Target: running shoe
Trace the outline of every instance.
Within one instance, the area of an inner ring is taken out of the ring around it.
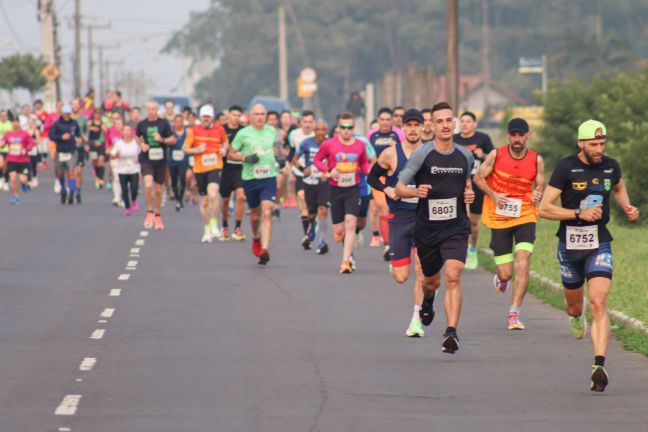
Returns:
[[[356,234],[356,238],[355,247],[362,247],[364,244],[364,236],[362,232],[363,231],[361,231]]]
[[[316,250],[316,253],[322,255],[328,253],[329,249],[327,243],[322,240],[319,244]]]
[[[222,242],[226,242],[230,240],[229,233],[229,228],[225,226],[224,226],[221,231],[220,241]]]
[[[508,281],[500,281],[500,280],[496,273],[493,280],[494,286],[497,291],[501,293],[505,293],[507,289],[508,285]]]
[[[371,242],[370,243],[370,247],[379,247],[381,244],[381,240],[380,236],[372,236]]]
[[[21,183],[20,185],[22,193],[26,193],[30,191],[30,189],[29,185],[25,183]]]
[[[31,184],[32,188],[37,188],[39,184],[38,179],[37,177],[34,177]]]
[[[311,243],[310,239],[308,235],[307,235],[303,237],[301,243],[302,247],[306,250],[310,250],[311,248],[310,242]]]
[[[204,228],[204,232],[201,241],[203,243],[211,243],[212,241],[211,231],[210,226],[205,226]]]
[[[6,180],[2,188],[3,191],[8,192],[10,188],[8,182],[7,184]]]
[[[284,199],[282,203],[282,207],[285,209],[289,208],[289,199]]]
[[[95,182],[95,188],[97,189],[101,188],[100,187],[99,179],[96,179]]]
[[[255,257],[259,257],[261,254],[262,250],[261,243],[261,239],[259,238],[257,239],[253,239],[252,246],[252,251]]]
[[[123,214],[125,215],[123,216],[131,216],[132,214],[132,210],[130,209],[125,209]]]
[[[61,190],[62,188],[59,181],[58,182],[58,178],[54,183],[53,190],[55,194],[61,193]],[[1,182],[4,182],[4,179],[2,179]]]
[[[68,195],[68,200],[67,204],[69,205],[73,205],[74,203],[74,195],[75,194],[71,193],[69,194]]]
[[[140,207],[137,201],[133,201],[131,208],[133,212],[136,212],[140,210]]]
[[[457,334],[454,332],[446,332],[443,336],[442,347],[442,351],[446,353],[454,354],[459,348],[459,340]]]
[[[151,212],[147,212],[146,217],[144,223],[144,228],[149,229],[150,229],[153,227],[154,219],[154,214],[151,210]]]
[[[113,183],[109,181],[106,185],[106,189],[108,190],[112,190],[113,189],[112,184]]]
[[[340,267],[339,273],[342,274],[351,274],[353,271],[349,260],[343,260]]]
[[[603,392],[608,384],[609,378],[607,372],[603,366],[593,365],[592,368],[591,381],[591,385],[590,390],[597,392]]]
[[[258,264],[262,265],[266,265],[270,260],[270,256],[268,250],[264,249],[262,249],[260,254]]]
[[[356,271],[357,269],[357,263],[353,255],[352,254],[349,258],[349,262],[353,271]]]
[[[182,206],[180,202],[176,202],[175,208],[176,212],[179,212],[181,210]]]
[[[577,317],[570,316],[570,330],[575,339],[581,339],[585,336],[587,328],[587,321],[585,317],[584,309],[583,312]]]
[[[419,313],[419,315],[421,322],[424,326],[429,326],[432,322],[435,316],[434,299],[435,301],[435,291],[433,294],[423,299]]]
[[[280,209],[277,207],[273,209],[272,213],[272,217],[276,218],[280,218],[281,212],[280,214]]]
[[[112,201],[112,205],[116,207],[119,207],[120,206],[120,202],[119,199],[115,198]]]
[[[20,201],[19,197],[15,196],[13,196],[10,201],[11,205],[17,205],[21,202]]]
[[[160,215],[155,215],[154,220],[154,228],[157,230],[162,230],[164,229],[164,225],[162,219]]]
[[[406,331],[406,336],[411,337],[424,337],[425,333],[420,319],[412,318],[409,325],[408,329]]]
[[[67,200],[67,192],[65,189],[61,189],[60,192],[60,200],[61,204],[66,204]]]
[[[296,208],[297,206],[297,202],[295,197],[293,195],[289,200],[289,207],[292,208]]]
[[[78,204],[82,204],[82,200],[80,192],[77,192],[76,197],[76,203]]]
[[[239,241],[243,241],[247,238],[246,237],[242,232],[241,228],[240,227],[236,227],[232,235],[232,238],[235,240]]]
[[[507,315],[508,325],[508,329],[511,330],[524,330],[525,326],[521,321],[519,317],[519,313],[517,312],[509,312],[508,317]]]
[[[476,248],[470,247],[468,250],[468,252],[466,260],[465,268],[469,270],[473,270],[477,269],[478,265],[478,254]]]
[[[390,246],[388,245],[384,247],[383,256],[384,261],[390,261]]]
[[[221,234],[218,224],[218,221],[215,219],[211,219],[210,223],[210,227],[211,233],[212,238],[219,238]]]

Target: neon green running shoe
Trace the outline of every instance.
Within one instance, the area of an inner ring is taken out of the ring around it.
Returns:
[[[587,320],[585,319],[585,315],[584,310],[579,317],[570,317],[570,329],[573,336],[577,339],[582,339],[585,335],[587,328]]]
[[[424,337],[425,333],[421,322],[420,319],[418,319],[412,318],[412,319],[406,332],[406,336],[411,337]]]
[[[478,268],[478,257],[477,250],[474,248],[469,248],[466,261],[465,268],[465,269],[470,270],[474,270]]]

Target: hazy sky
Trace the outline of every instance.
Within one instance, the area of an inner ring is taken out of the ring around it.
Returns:
[[[81,14],[87,18],[85,22],[91,24],[104,24],[110,21],[113,27],[109,30],[96,30],[93,35],[94,43],[113,44],[121,41],[121,46],[116,49],[106,50],[104,56],[109,59],[117,61],[125,60],[124,70],[142,71],[152,79],[151,92],[168,92],[178,87],[181,83],[183,63],[181,58],[158,54],[174,31],[180,29],[188,20],[190,12],[205,10],[209,4],[209,0],[81,0]],[[6,14],[18,37],[13,34],[8,26],[5,16],[0,13],[0,56],[4,56],[17,52],[31,51],[40,55],[40,28],[37,19],[37,0],[0,0]],[[55,0],[60,22],[59,35],[62,52],[62,81],[64,97],[71,95],[72,70],[71,64],[73,44],[73,32],[70,26],[73,14],[74,0]],[[82,52],[82,73],[83,91],[86,90],[87,51]],[[81,39],[84,46],[87,39],[87,31],[83,31]],[[98,66],[95,62],[95,76],[98,77]],[[98,90],[98,78],[94,78],[95,86]],[[112,67],[111,73],[118,67]]]

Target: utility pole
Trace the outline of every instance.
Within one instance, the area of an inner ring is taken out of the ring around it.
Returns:
[[[106,61],[105,62],[105,70],[106,84],[106,88],[109,89],[110,87],[110,66],[112,65],[119,66],[123,65],[126,61],[120,61],[108,60]]]
[[[41,35],[41,53],[43,57],[48,64],[57,64],[56,57],[55,27],[54,4],[54,0],[41,0],[38,5],[39,11],[39,16]],[[55,103],[58,98],[57,89],[57,79],[47,83],[44,89],[44,103],[46,110],[50,111],[54,109]]]
[[[449,103],[455,110],[459,109],[458,105],[459,99],[459,75],[458,52],[458,0],[446,0],[447,6],[447,17],[446,21],[447,43],[446,78],[446,93]]]
[[[94,57],[93,53],[94,49],[93,40],[93,31],[103,29],[111,29],[111,22],[105,25],[88,25],[84,26],[88,33],[87,49],[88,51],[88,67],[87,88],[89,89],[93,88],[94,80]]]
[[[279,97],[284,100],[288,100],[288,76],[287,57],[286,34],[286,19],[285,5],[283,0],[280,0],[278,8],[278,31],[279,71]]]
[[[112,49],[117,48],[121,45],[118,43],[116,44],[107,44],[97,45],[98,50],[99,62],[99,91],[100,97],[104,97],[103,96],[108,88],[107,78],[108,76],[108,70],[107,63],[104,59],[104,49]]]
[[[73,70],[74,97],[77,97],[81,95],[81,23],[80,0],[75,0],[74,23],[74,47]]]
[[[482,67],[484,90],[483,104],[484,110],[482,117],[485,118],[488,114],[490,102],[490,32],[489,9],[489,0],[482,0]]]

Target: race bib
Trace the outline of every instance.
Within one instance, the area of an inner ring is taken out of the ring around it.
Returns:
[[[150,148],[149,151],[149,160],[155,161],[162,160],[164,157],[164,153],[162,148]]]
[[[414,197],[416,198],[401,198],[401,201],[405,203],[416,204],[418,203],[418,198]],[[407,185],[407,188],[410,189],[416,189],[416,185]]]
[[[34,145],[30,151],[28,153],[29,156],[37,156],[38,154],[38,149],[36,145]]]
[[[455,196],[454,198],[444,199],[429,199],[428,202],[429,216],[429,220],[434,221],[439,221],[455,219],[457,216],[457,199]]]
[[[15,156],[19,156],[21,155],[22,145],[20,144],[11,144],[9,150],[9,154]]]
[[[253,174],[254,178],[258,179],[262,179],[266,178],[270,176],[270,166],[266,165],[260,165],[254,167]]]
[[[598,225],[593,225],[584,227],[574,226],[566,226],[566,246],[567,250],[587,250],[598,249],[599,245],[598,230]]]
[[[135,162],[132,160],[127,160],[122,160],[120,161],[121,169],[124,171],[133,171],[135,168]]]
[[[172,153],[172,160],[175,161],[181,161],[184,159],[185,155],[182,150],[173,150]]]
[[[495,214],[502,216],[515,218],[519,218],[521,214],[522,203],[522,199],[511,198],[507,198],[507,200],[504,204],[500,205],[496,205],[496,209]]]
[[[194,167],[195,163],[195,159],[194,156],[190,156],[188,159],[188,163],[190,167]]]
[[[98,152],[94,151],[90,151],[89,154],[89,159],[94,161],[98,159]]]
[[[471,170],[471,174],[472,176],[476,175],[477,172],[481,164],[481,162],[482,161],[475,159],[472,171]]]
[[[59,162],[69,162],[72,158],[72,154],[70,153],[59,153],[59,154],[58,158]]]
[[[356,185],[356,174],[354,173],[339,173],[337,183],[339,187],[350,187]]]
[[[311,172],[310,170],[310,175],[304,178],[304,183],[311,185],[317,185],[319,182],[321,176],[321,172],[313,165],[310,166]]]
[[[216,166],[217,164],[217,155],[213,153],[211,154],[206,154],[202,156],[202,162],[203,166],[207,167]]]

